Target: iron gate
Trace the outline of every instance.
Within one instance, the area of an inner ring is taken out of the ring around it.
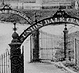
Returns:
[[[39,55],[41,56],[39,56],[41,60],[55,60],[53,61],[57,60],[56,61],[64,57],[63,53],[64,55],[63,50],[63,40],[61,36],[54,35],[41,31],[40,30],[39,41]]]

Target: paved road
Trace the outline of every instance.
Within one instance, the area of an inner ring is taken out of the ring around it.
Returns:
[[[56,67],[55,65],[46,63],[26,63],[25,68],[25,73],[66,73],[64,71]]]
[[[30,48],[29,50],[30,45],[28,44],[31,42],[26,43],[25,41],[24,45],[25,49],[24,47],[25,55],[25,68],[24,66],[25,70],[25,73],[68,73],[66,72],[65,72],[55,66],[55,65],[47,63],[29,63],[30,59]],[[26,41],[27,41],[27,40],[26,39]]]

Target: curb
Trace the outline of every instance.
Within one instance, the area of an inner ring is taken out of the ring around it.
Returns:
[[[59,68],[63,68],[67,71],[71,73],[78,73],[76,72],[75,72],[67,67],[66,67],[61,63],[63,62],[50,62],[55,65]]]

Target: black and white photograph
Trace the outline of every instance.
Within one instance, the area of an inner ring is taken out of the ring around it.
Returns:
[[[79,0],[0,0],[0,73],[79,73]]]

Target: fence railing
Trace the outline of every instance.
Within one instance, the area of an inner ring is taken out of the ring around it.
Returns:
[[[0,59],[0,73],[11,73],[11,66],[10,57],[10,53],[8,49],[5,50],[7,51],[3,54],[1,54]]]
[[[0,73],[11,73],[11,55],[10,57],[11,53],[10,55],[10,50],[6,49],[5,53],[1,54],[0,57]],[[24,73],[24,46],[22,46],[21,49],[21,55],[20,55],[22,63],[21,62],[22,66],[21,64],[22,68],[22,73]]]

